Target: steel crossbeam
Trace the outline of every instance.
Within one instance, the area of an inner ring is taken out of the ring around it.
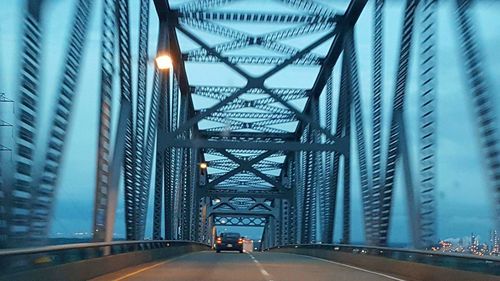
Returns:
[[[371,20],[373,24],[370,97],[372,104],[365,104],[364,85],[355,26],[368,0],[350,0],[345,11],[334,10],[329,3],[310,0],[279,0],[272,4],[288,6],[285,11],[241,10],[240,5],[228,6],[233,0],[196,0],[184,2],[171,8],[168,0],[153,0],[159,22],[157,55],[169,54],[173,69],[160,69],[150,63],[150,2],[141,0],[138,10],[130,9],[128,0],[104,0],[100,9],[102,13],[100,77],[93,239],[99,241],[112,241],[120,186],[124,186],[125,227],[127,240],[145,239],[151,185],[154,186],[152,233],[153,239],[211,241],[216,227],[235,226],[258,227],[262,229],[262,248],[295,243],[350,243],[355,195],[359,193],[366,244],[385,247],[389,241],[396,188],[402,185],[412,247],[427,248],[436,241],[437,116],[438,110],[437,64],[438,60],[436,19],[439,5],[437,0],[407,0],[404,4],[397,68],[390,108],[384,109],[384,32],[386,0],[375,0]],[[12,154],[11,160],[2,157],[0,173],[0,246],[40,244],[47,238],[76,96],[93,1],[77,0],[75,5],[70,36],[48,126],[48,134],[41,151],[37,152],[41,116],[39,91],[43,37],[41,21],[44,1],[28,1],[23,16],[20,55],[20,80],[12,120],[1,118],[0,127],[13,130],[13,145],[2,143],[6,138],[2,130],[0,152]],[[455,0],[455,9],[459,43],[472,111],[496,218],[500,217],[499,132],[497,111],[472,15],[473,0]],[[412,127],[406,118],[412,63],[418,63],[418,109],[418,135],[407,133]],[[189,84],[188,75],[198,75],[190,66],[200,64],[229,71],[245,82],[218,82],[212,75],[224,78],[224,74],[214,73],[197,85]],[[272,84],[295,69],[317,72],[311,87],[295,88],[295,83],[279,87]],[[383,112],[390,112],[388,127],[382,122]],[[273,25],[265,31],[255,24]],[[372,120],[367,131],[364,124],[369,116]],[[10,102],[2,92],[0,102]],[[419,143],[414,151],[410,146],[412,142]],[[132,21],[134,10],[139,21]],[[114,92],[120,103],[114,104]],[[394,181],[401,176],[402,184]],[[256,3],[247,0],[249,7]]]

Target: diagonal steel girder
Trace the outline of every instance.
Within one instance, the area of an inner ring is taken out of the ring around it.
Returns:
[[[326,38],[323,42],[314,42],[318,45],[310,47],[310,50],[303,50],[302,53],[298,53],[286,60],[281,64],[272,69],[260,77],[255,78],[251,77],[248,80],[247,84],[241,90],[234,93],[206,111],[196,114],[190,113],[191,118],[185,123],[180,125],[179,128],[170,135],[168,139],[173,140],[175,136],[196,125],[197,123],[211,114],[216,112],[231,101],[238,97],[246,91],[256,88],[263,88],[264,82],[265,80],[286,67],[309,51],[323,43],[327,40]],[[341,32],[343,27],[349,24],[352,20],[351,15],[361,11],[366,2],[367,1],[357,1],[353,0],[350,4],[346,14],[342,18],[340,23],[336,27],[334,31],[330,34],[330,38],[337,33]],[[312,94],[317,93],[318,97],[321,92],[323,87],[319,87],[317,82],[322,73],[329,72],[324,70],[325,65],[331,64],[330,71],[338,58],[338,54],[334,62],[329,62],[325,59],[325,63],[320,70],[320,74],[315,82]],[[311,124],[307,105],[311,99],[311,96],[307,102],[304,112],[291,112],[297,113],[300,120],[299,124]],[[331,55],[331,50],[335,49],[337,41],[341,43],[343,41],[335,37],[328,55]],[[222,62],[224,62],[231,68],[241,74],[235,66],[233,62],[227,60]],[[297,150],[301,150],[300,147],[303,143],[298,142],[296,148]],[[223,145],[231,145],[231,141],[224,141]],[[250,149],[262,149],[262,147],[251,146]],[[335,141],[336,149],[338,149],[340,145]],[[296,131],[300,131],[301,127],[300,125]],[[277,145],[284,147],[286,144],[281,145],[280,143]],[[356,18],[354,22],[360,14],[353,16]],[[240,149],[241,147],[232,146],[235,148]],[[221,147],[221,149],[227,149],[227,147]],[[192,142],[189,145],[194,147]],[[312,145],[322,145],[320,144],[310,144]],[[313,123],[311,127],[316,126]],[[290,151],[287,147],[286,151]],[[221,145],[220,143],[214,145]],[[316,146],[315,149],[320,148]],[[272,145],[276,145],[274,142]],[[287,106],[286,102],[284,105]],[[211,145],[215,144],[209,143]]]
[[[260,178],[264,180],[270,184],[275,188],[279,189],[283,188],[282,184],[281,183],[270,178],[269,176],[254,168],[245,161],[237,157],[230,153],[225,149],[217,149],[219,152],[229,159],[239,164],[241,166],[239,167],[244,166],[246,170],[253,173],[254,174]]]
[[[198,44],[206,48],[209,53],[220,58],[224,63],[248,80],[247,84],[217,104],[209,108],[205,111],[197,114],[181,125],[172,133],[167,137],[172,138],[196,124],[200,121],[213,113],[214,113],[230,102],[234,100],[242,94],[253,88],[264,88],[264,81],[268,78],[280,71],[297,59],[302,57],[335,35],[336,29],[333,31],[328,33],[302,50],[300,51],[272,69],[257,78],[251,77],[237,66],[228,61],[228,60],[188,31],[179,26],[176,27],[187,36]],[[300,112],[286,103],[284,105],[288,107],[296,114],[298,118],[308,122],[312,121],[306,115]],[[270,95],[277,97],[273,92]],[[279,97],[277,100],[281,102]]]
[[[311,95],[306,104],[304,110],[304,114],[310,114],[312,109],[312,99],[320,96],[332,72],[333,68],[337,62],[343,49],[343,44],[346,32],[353,28],[365,6],[368,0],[352,0],[349,5],[340,23],[336,25],[337,33],[325,58],[324,63],[319,72],[311,90]],[[300,121],[296,131],[296,132],[299,137],[304,128],[307,123]]]
[[[222,176],[208,183],[208,184],[204,187],[209,189],[213,188],[218,184],[241,172],[246,170],[251,171],[252,169],[255,170],[252,166],[252,165],[257,163],[266,158],[270,157],[274,152],[272,151],[268,151],[249,161],[244,161],[238,162],[239,165],[240,166],[226,173]],[[220,152],[224,154],[224,152],[222,151]],[[226,153],[227,151],[224,150]]]

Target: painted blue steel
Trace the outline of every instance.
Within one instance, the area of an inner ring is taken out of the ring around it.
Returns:
[[[135,208],[136,232],[136,239],[143,239],[145,230],[148,195],[149,195],[149,185],[143,185],[147,180],[145,178],[150,176],[146,168],[147,164],[151,160],[146,158],[147,150],[152,150],[153,144],[149,146],[145,143],[145,138],[154,139],[145,135],[146,127],[146,103],[147,79],[149,28],[149,0],[141,0],[139,11],[140,16],[139,21],[139,52],[137,79],[135,122],[135,128],[134,139],[135,147],[134,156],[135,160],[133,164],[134,174],[134,187],[137,197],[135,202],[136,206]],[[151,112],[155,111],[155,105],[151,103]]]
[[[437,112],[436,108],[437,102],[437,89],[436,91],[437,81],[436,77],[437,71],[436,67],[437,61],[436,51],[437,31],[436,25],[438,0],[423,0],[421,3],[421,11],[420,62],[420,120],[419,127],[420,147],[419,151],[420,175],[420,193],[419,197],[420,205],[420,229],[419,246],[424,247],[428,247],[437,241],[436,225],[437,227],[436,187],[437,160],[436,152],[437,124],[436,120]]]
[[[383,246],[387,245],[388,233],[390,226],[392,202],[392,198],[396,166],[396,162],[400,154],[400,123],[402,120],[406,90],[410,57],[410,52],[413,36],[415,16],[418,0],[409,0],[406,4],[401,40],[400,49],[398,70],[395,82],[396,87],[395,90],[389,137],[387,153],[385,160],[386,166],[384,170],[385,175],[382,181],[382,186],[380,191],[379,214],[378,245]]]
[[[36,187],[33,183],[36,175],[36,140],[38,136],[39,120],[39,88],[42,34],[41,13],[43,1],[28,1],[24,14],[22,33],[23,32],[20,70],[19,91],[15,104],[16,110],[15,142],[14,155],[15,168],[10,171],[7,181],[10,191],[10,202],[18,202],[12,206],[28,210],[27,215],[20,215],[17,223],[13,220],[14,214],[8,219],[8,225],[18,229],[17,233],[11,233],[9,228],[7,232],[8,240],[23,239],[28,243],[39,243],[43,236],[46,221],[37,222],[35,218],[35,209],[30,207],[36,203]],[[45,209],[50,206],[42,202],[40,207]],[[11,207],[5,211],[11,212]]]
[[[370,201],[371,221],[370,223],[371,227],[368,231],[367,241],[371,245],[376,244],[375,237],[378,237],[379,219],[379,211],[380,209],[379,202],[381,186],[381,135],[382,113],[383,71],[383,58],[382,54],[383,46],[383,36],[384,8],[385,0],[375,0],[374,2],[373,45],[373,85],[372,116],[373,120],[372,127],[372,132],[373,136],[372,141],[372,193]]]
[[[354,114],[356,134],[356,142],[358,154],[358,161],[360,178],[363,212],[365,237],[369,237],[369,231],[371,228],[371,212],[370,203],[372,184],[369,176],[370,170],[368,166],[366,152],[366,141],[364,127],[361,97],[359,86],[359,75],[358,71],[356,47],[354,37],[354,30],[346,35],[346,43],[345,50],[346,54],[345,59],[348,59],[349,84],[349,94],[352,98],[352,103]]]
[[[133,110],[130,110],[125,123],[125,133],[124,160],[123,165],[125,184],[125,213],[126,221],[125,225],[126,229],[126,236],[128,240],[136,240],[138,221],[136,221],[136,209],[138,193],[134,185],[135,173],[134,169],[136,144],[134,138]],[[133,105],[132,92],[132,81],[130,43],[130,35],[129,8],[127,0],[116,0],[116,13],[118,32],[119,65],[120,85],[121,108],[128,104]]]
[[[387,246],[390,226],[396,163],[402,157],[410,220],[418,225],[418,231],[412,231],[415,246],[429,246],[436,238],[435,176],[436,108],[436,30],[437,0],[406,0],[392,112],[387,149],[381,149],[382,71],[384,0],[375,0],[373,50],[373,134],[371,155],[366,146],[354,32],[354,26],[366,3],[362,0],[352,0],[343,16],[313,1],[281,0],[300,11],[296,18],[280,12],[269,18],[270,13],[236,12],[218,12],[211,9],[228,4],[230,0],[211,0],[188,2],[171,11],[167,1],[155,0],[160,18],[160,42],[167,37],[157,49],[169,51],[174,60],[173,83],[169,82],[171,73],[156,70],[148,116],[146,97],[149,1],[141,0],[137,93],[135,98],[132,88],[130,21],[128,0],[105,0],[104,4],[98,149],[94,238],[101,241],[114,218],[108,219],[109,207],[110,179],[124,171],[127,240],[143,239],[156,139],[156,175],[153,232],[155,240],[161,238],[162,218],[167,239],[208,239],[211,226],[223,217],[265,216],[264,222],[250,223],[264,227],[265,245],[300,242],[333,241],[336,203],[339,191],[343,193],[342,242],[348,244],[351,236],[351,161],[356,162],[353,147],[357,144],[366,243]],[[45,161],[36,167],[35,139],[37,139],[39,58],[42,36],[40,29],[40,1],[28,1],[21,52],[21,80],[18,101],[15,156],[12,176],[7,177],[8,190],[2,199],[2,207],[19,205],[29,212],[13,219],[3,214],[1,221],[10,226],[18,222],[22,229],[16,237],[0,224],[2,239],[47,238],[51,205],[61,162],[90,10],[91,1],[79,0],[78,4],[51,127],[47,149],[42,152]],[[498,116],[494,107],[494,98],[483,68],[483,60],[471,13],[472,0],[457,0],[457,23],[460,34],[459,39],[474,117],[497,212],[500,213]],[[415,31],[420,31],[418,55],[420,65],[419,136],[419,190],[415,189],[416,197],[409,195],[414,188],[406,175],[411,175],[403,117]],[[188,83],[184,63],[189,61],[224,64],[248,81],[243,87],[192,86]],[[321,66],[312,89],[270,88],[265,86],[266,80],[291,65]],[[219,19],[228,23],[236,21],[297,24],[292,27],[255,36],[218,23]],[[120,112],[117,133],[111,128],[112,99],[115,62],[119,62]],[[333,93],[332,70],[343,53],[336,124],[332,122]],[[324,33],[321,38],[302,49],[287,45],[283,40],[317,32]],[[279,53],[281,56],[227,56],[227,52],[256,46]],[[273,68],[259,77],[250,76],[240,64],[273,64]],[[191,28],[228,38],[227,42],[208,46]],[[194,111],[192,95],[219,100],[214,106]],[[182,53],[176,37],[181,32],[201,47]],[[326,84],[326,127],[322,127],[319,103]],[[312,50],[333,38],[326,57],[313,54]],[[209,167],[219,171],[199,171],[199,164],[207,155],[219,158],[208,161]],[[201,130],[197,125],[202,120],[224,124]],[[303,112],[291,105],[300,98],[307,100]],[[297,129],[292,132],[279,125],[298,121]],[[111,148],[111,135],[125,143]],[[250,101],[242,95],[268,95]],[[285,157],[284,163],[277,163],[267,158]],[[202,217],[203,210],[213,211],[213,217]],[[211,204],[213,198],[219,198],[224,204]],[[329,152],[323,143],[330,144],[335,153]],[[387,248],[366,248],[368,252]],[[195,141],[206,141],[200,148]],[[253,107],[259,112],[243,111]],[[416,20],[420,20],[420,30],[416,28]],[[405,252],[397,248],[395,256]],[[351,141],[351,130],[357,143]],[[115,156],[124,153],[124,160]],[[283,149],[286,144],[294,149]],[[242,121],[253,118],[259,121]]]
[[[471,0],[456,0],[457,8],[456,13],[462,53],[469,90],[469,97],[473,110],[478,136],[480,143],[483,156],[483,164],[487,171],[487,179],[494,202],[495,218],[495,224],[498,229],[500,226],[500,123],[498,119],[499,116],[497,111],[495,95],[484,71],[484,60],[482,52],[477,39],[477,33],[472,17],[472,7],[475,1]]]
[[[100,94],[98,140],[95,195],[93,225],[94,241],[104,241],[106,228],[106,212],[108,204],[108,196],[109,184],[111,180],[110,174],[111,168],[110,169],[112,154],[110,150],[112,108],[113,76],[114,70],[116,25],[115,14],[115,5],[114,0],[105,0],[103,3],[103,15],[101,53],[101,81]]]
[[[61,80],[60,88],[57,97],[57,102],[54,109],[47,147],[45,153],[44,165],[42,174],[36,179],[38,188],[36,194],[37,200],[50,200],[50,205],[46,208],[37,209],[37,214],[38,220],[47,222],[41,231],[44,237],[48,235],[50,218],[53,211],[53,203],[59,177],[59,173],[63,158],[66,141],[67,132],[71,119],[73,103],[80,71],[85,42],[87,35],[87,30],[91,11],[95,1],[81,0],[77,2],[76,11],[70,37]]]

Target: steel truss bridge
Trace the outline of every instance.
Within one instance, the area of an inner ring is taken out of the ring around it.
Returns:
[[[386,2],[382,1],[351,0],[337,8],[311,0],[275,0],[282,10],[261,9],[253,1],[209,0],[186,1],[172,5],[166,0],[140,0],[137,27],[133,23],[128,0],[76,0],[61,71],[47,131],[40,131],[42,54],[45,33],[42,23],[46,1],[28,0],[23,14],[19,91],[14,95],[0,95],[1,109],[15,107],[12,121],[2,121],[0,219],[0,244],[8,248],[20,245],[41,246],[47,241],[72,120],[92,13],[101,12],[99,74],[99,102],[93,232],[94,242],[112,242],[118,201],[124,199],[126,240],[137,241],[145,240],[146,222],[152,220],[152,240],[181,240],[211,243],[213,227],[233,226],[262,227],[263,248],[288,245],[351,243],[351,221],[353,205],[361,204],[366,246],[387,247],[393,212],[396,174],[401,174],[412,244],[415,249],[426,249],[436,241],[437,144],[437,14],[440,3],[436,0],[407,0],[402,10],[396,61],[386,62]],[[466,101],[475,126],[485,173],[485,186],[492,198],[492,208],[498,226],[500,218],[500,142],[496,99],[484,68],[484,56],[473,13],[474,0],[452,1],[456,45],[466,87]],[[371,69],[362,69],[356,34],[360,27],[358,20],[371,4]],[[168,54],[173,62],[170,69],[158,69],[148,53],[154,48],[158,56]],[[410,81],[415,81],[418,104],[408,104]],[[369,79],[371,104],[362,97],[362,81]],[[417,111],[417,124],[410,124],[405,115],[409,107]],[[396,75],[387,77],[383,66],[388,63],[396,64]],[[410,131],[418,129],[416,147],[410,146]],[[353,202],[353,191],[361,193],[361,202]],[[153,21],[159,23],[157,32],[151,33]],[[419,68],[415,75],[410,75],[412,64]],[[130,35],[132,29],[138,29],[137,39]],[[342,236],[334,235],[339,224]],[[307,85],[293,86],[306,79]],[[13,131],[13,140],[9,142],[9,130]],[[117,195],[123,186],[123,199]],[[393,87],[384,87],[390,80]]]

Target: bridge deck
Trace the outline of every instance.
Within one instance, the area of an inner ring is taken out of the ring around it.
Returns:
[[[208,281],[234,280],[241,281],[278,281],[285,280],[289,281],[316,280],[336,280],[340,281],[357,280],[361,281],[366,280],[404,280],[398,278],[353,267],[311,257],[298,255],[279,253],[260,253],[242,254],[230,252],[217,253],[205,251],[188,254],[173,259],[151,263],[129,268],[110,274],[102,276],[93,280],[189,280],[197,281],[201,280]]]

